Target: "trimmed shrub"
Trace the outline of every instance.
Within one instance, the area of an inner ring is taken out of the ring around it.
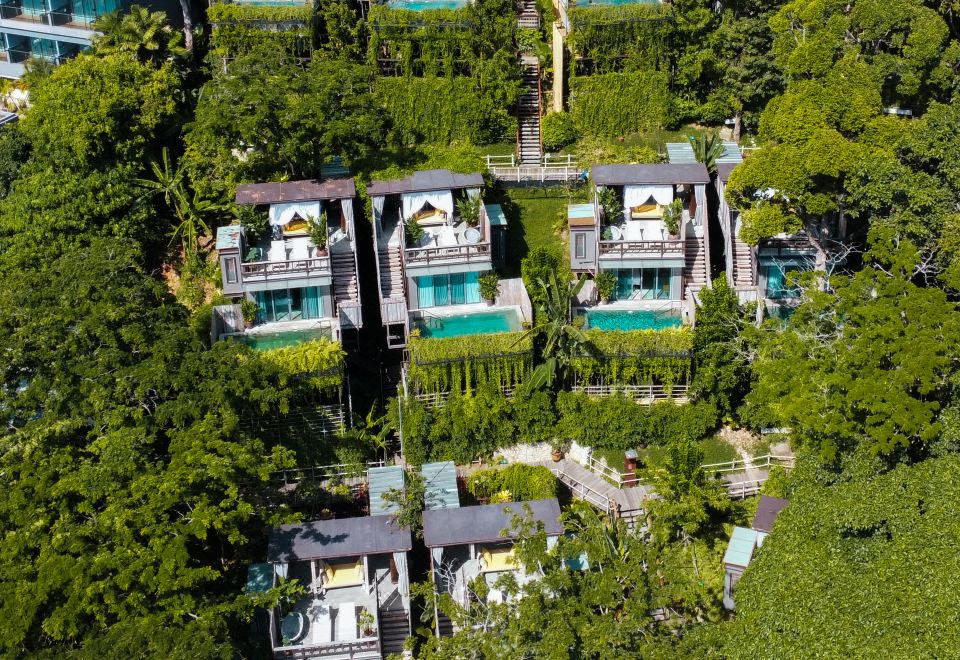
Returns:
[[[541,125],[543,146],[546,151],[557,151],[574,142],[579,136],[570,114],[563,112],[556,112],[545,115]]]
[[[470,476],[467,483],[467,490],[477,499],[489,499],[505,491],[509,492],[511,501],[517,502],[558,497],[558,481],[549,468],[542,466],[533,466],[522,464],[514,464],[504,468],[496,468],[477,471]]]

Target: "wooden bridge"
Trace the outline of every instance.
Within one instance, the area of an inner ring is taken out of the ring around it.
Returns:
[[[533,182],[546,183],[551,182],[560,183],[585,179],[584,170],[571,155],[563,156],[552,156],[546,153],[538,163],[519,163],[513,155],[505,156],[486,156],[487,171],[498,181],[518,183]]]

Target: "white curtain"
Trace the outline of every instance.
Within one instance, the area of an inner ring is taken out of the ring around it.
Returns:
[[[440,567],[442,562],[443,548],[441,547],[436,547],[431,549],[431,554],[433,562],[433,566],[435,570]]]
[[[277,204],[271,204],[269,212],[269,222],[271,226],[283,226],[289,223],[296,214],[307,221],[308,217],[319,218],[321,211],[321,201],[308,201],[306,202],[301,202]]]
[[[546,546],[548,551],[552,550],[556,545],[558,541],[559,537],[557,536],[548,536],[546,539]]]
[[[409,579],[406,554],[405,552],[394,552],[393,555],[394,561],[398,574],[398,590],[402,596],[407,596],[409,593]]]
[[[696,203],[695,216],[693,219],[694,226],[702,226],[706,217],[707,207],[706,190],[704,185],[694,185],[695,193],[695,199]]]
[[[468,197],[468,198],[473,199],[480,195],[480,189],[478,188],[469,188],[466,190]]]
[[[288,572],[288,563],[274,563],[274,570],[277,577],[280,578],[286,579]]]
[[[446,190],[444,191],[429,191],[417,193],[406,193],[401,196],[402,206],[402,217],[406,220],[422,209],[428,203],[435,208],[440,210],[446,213],[448,217],[452,217],[454,207],[452,191]]]
[[[341,200],[342,211],[348,228],[348,232],[352,231],[354,218],[353,199],[351,198]]]
[[[661,205],[668,205],[673,199],[673,187],[669,185],[654,185],[650,186],[624,186],[624,206],[627,211],[633,207],[645,204],[652,198],[657,203]]]
[[[385,196],[373,196],[372,199],[372,203],[373,215],[376,222],[380,223],[385,200]]]

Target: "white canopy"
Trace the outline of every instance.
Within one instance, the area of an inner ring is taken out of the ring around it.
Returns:
[[[285,226],[297,215],[306,220],[310,217],[315,218],[319,218],[321,213],[321,201],[305,201],[301,202],[271,204],[269,211],[269,222],[271,226]]]
[[[652,198],[657,203],[664,206],[669,204],[674,198],[672,185],[648,185],[646,186],[624,186],[624,207],[628,210],[646,203]]]
[[[402,207],[402,215],[405,220],[410,218],[419,211],[428,203],[435,208],[440,210],[446,213],[448,218],[452,217],[454,209],[453,195],[451,191],[447,190],[440,190],[436,191],[431,191],[412,193],[406,193],[401,195]]]

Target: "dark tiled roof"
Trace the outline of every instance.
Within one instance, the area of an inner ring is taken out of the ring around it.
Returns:
[[[379,554],[411,550],[412,540],[410,529],[396,524],[392,515],[362,517],[325,520],[284,525],[271,531],[266,559],[272,563],[319,558],[324,559],[351,556]]]
[[[535,520],[544,522],[546,535],[561,535],[564,530],[560,520],[560,511],[557,499],[547,499],[525,502],[428,510],[423,513],[424,542],[427,547],[436,547],[494,542],[516,537],[512,529],[512,520],[515,515],[526,516],[524,506],[528,504]],[[506,536],[501,536],[500,532],[505,529],[509,531]]]
[[[425,170],[416,172],[405,178],[396,180],[372,181],[367,187],[368,193],[372,195],[386,195],[437,190],[450,190],[483,187],[484,183],[482,175],[478,173],[466,174],[455,173],[448,170]]]
[[[726,183],[728,180],[730,175],[733,170],[740,163],[717,163],[717,169],[718,177],[722,182]]]
[[[778,515],[789,504],[788,500],[762,495],[759,499],[757,510],[753,522],[752,526],[755,530],[768,533],[772,530],[773,525]]]
[[[593,165],[590,172],[595,184],[602,185],[620,186],[625,185],[658,184],[663,185],[672,184],[709,183],[710,179],[709,174],[705,166],[700,163],[685,163],[681,164],[662,163],[658,164],[620,165]]]
[[[355,184],[352,178],[340,178],[321,180],[308,180],[237,185],[235,201],[239,204],[252,204],[256,205],[289,202],[353,198],[356,194]]]

